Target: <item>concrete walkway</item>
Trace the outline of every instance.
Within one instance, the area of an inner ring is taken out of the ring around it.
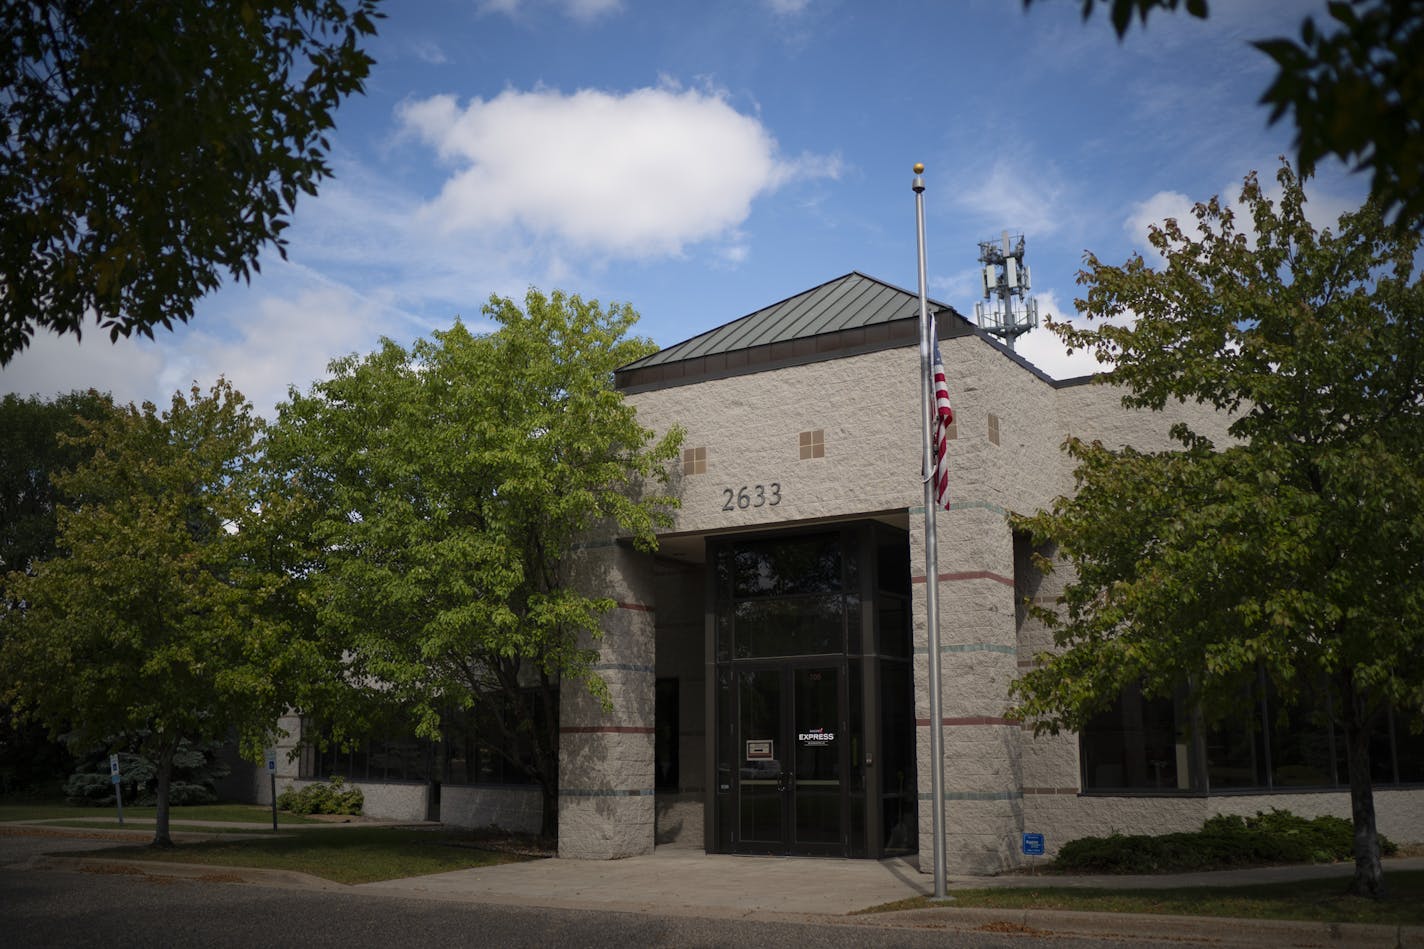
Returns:
[[[1031,910],[1003,910],[956,907],[952,902],[919,910],[851,916],[854,911],[931,893],[934,881],[909,861],[710,855],[696,849],[664,847],[649,855],[606,862],[546,859],[346,887],[294,873],[126,860],[150,876],[209,878],[220,869],[223,881],[327,889],[351,893],[451,901],[613,911],[676,916],[751,917],[832,925],[1088,936],[1126,941],[1171,941],[1219,946],[1424,946],[1424,927],[1369,926]],[[1347,878],[1354,870],[1351,863],[1152,876],[1049,876],[949,877],[948,893],[971,888],[1049,885],[1117,889],[1179,889],[1197,886],[1235,886],[1329,877]],[[102,856],[36,858],[28,865],[60,867],[105,862]],[[1386,860],[1386,872],[1424,868],[1424,857]],[[65,831],[51,825],[45,835]]]
[[[654,854],[611,861],[547,860],[464,870],[357,886],[355,890],[386,891],[435,898],[557,907],[593,906],[638,912],[691,912],[805,914],[845,914],[933,892],[933,878],[907,859],[877,861],[804,857],[766,857],[708,854],[687,848],[659,848]],[[1119,889],[1180,889],[1198,886],[1235,886],[1335,877],[1344,881],[1354,872],[1352,863],[1273,867],[1186,874],[1126,876],[1031,876],[1016,874],[992,877],[948,876],[947,896],[964,889],[1041,886]],[[1424,869],[1424,857],[1386,860],[1386,870]]]

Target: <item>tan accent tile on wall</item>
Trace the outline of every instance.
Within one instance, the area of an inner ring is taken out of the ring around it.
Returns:
[[[824,457],[824,431],[819,429],[814,431],[801,432],[799,436],[799,456],[801,460]]]

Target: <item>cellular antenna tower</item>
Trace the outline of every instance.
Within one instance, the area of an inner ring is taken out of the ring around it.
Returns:
[[[982,329],[1004,340],[1012,351],[1019,336],[1038,326],[1038,302],[1027,294],[1031,287],[1029,267],[1023,262],[1025,247],[1024,235],[1011,236],[1008,231],[1003,231],[1001,241],[979,242],[984,302],[975,303],[976,320]]]

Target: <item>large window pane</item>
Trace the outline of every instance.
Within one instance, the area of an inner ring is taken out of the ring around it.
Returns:
[[[1168,699],[1149,699],[1135,686],[1127,689],[1113,707],[1096,717],[1082,732],[1081,743],[1085,790],[1179,790],[1189,787],[1186,763],[1187,747],[1184,737],[1180,739],[1174,700]]]
[[[720,587],[736,598],[781,596],[839,591],[843,588],[841,539],[838,532],[790,539],[774,539],[744,542],[725,548],[717,559]]]
[[[838,594],[803,596],[780,599],[749,600],[737,603],[733,608],[734,622],[735,655],[738,659],[832,653],[844,651],[844,598]]]

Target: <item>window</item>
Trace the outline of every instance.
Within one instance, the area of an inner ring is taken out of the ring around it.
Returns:
[[[696,447],[694,448],[684,448],[683,453],[683,473],[688,476],[707,473],[707,447]]]
[[[427,782],[437,775],[442,782],[453,784],[528,784],[534,781],[519,763],[534,764],[534,729],[543,726],[546,718],[538,690],[529,689],[507,703],[503,718],[512,727],[513,735],[507,735],[487,706],[479,706],[466,710],[447,712],[442,718],[444,761],[440,759],[435,743],[404,732],[399,726],[389,725],[378,733],[343,748],[334,744],[304,760],[303,778],[327,780],[337,775],[353,782]]]
[[[534,781],[525,768],[535,766],[535,730],[547,727],[547,717],[540,689],[526,689],[514,698],[504,697],[498,718],[490,707],[482,704],[445,717],[442,721],[446,750],[444,782],[457,785],[508,784],[528,784]]]
[[[1125,690],[1117,702],[1090,722],[1081,733],[1083,790],[1137,790],[1174,791],[1188,788],[1189,769],[1187,765],[1189,742],[1178,726],[1180,699],[1147,698],[1136,685]]]
[[[1284,708],[1277,690],[1263,675],[1254,691],[1253,714],[1231,719],[1207,730],[1198,739],[1191,734],[1183,694],[1170,699],[1148,698],[1135,686],[1127,689],[1110,708],[1092,720],[1079,734],[1083,791],[1259,791],[1346,787],[1349,782],[1343,731],[1338,725],[1325,724],[1306,701]],[[1403,725],[1403,717],[1392,713],[1377,727],[1371,746],[1371,778],[1376,786],[1424,782],[1424,735],[1411,735]]]

